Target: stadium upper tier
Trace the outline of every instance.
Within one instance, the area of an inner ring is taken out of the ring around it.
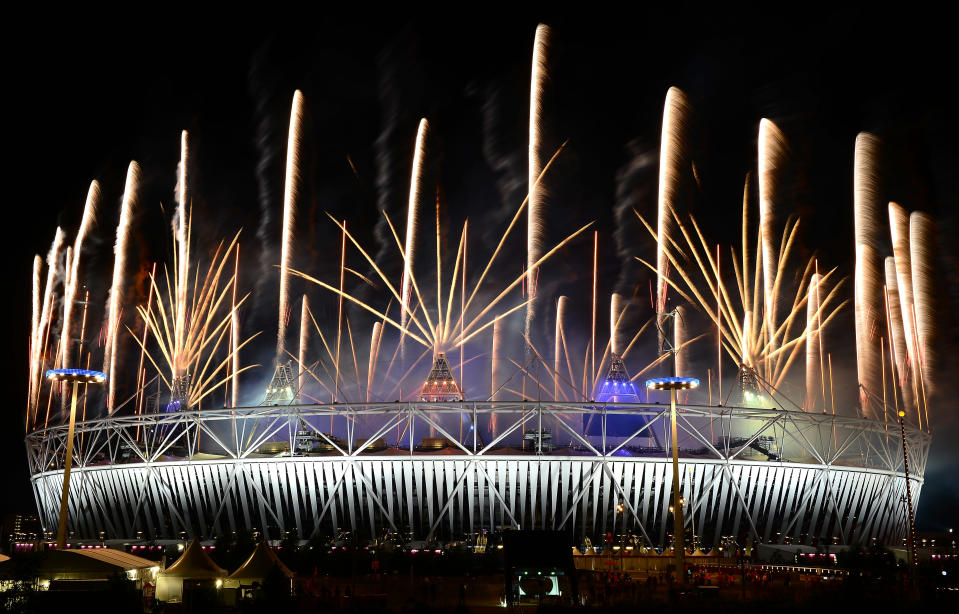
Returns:
[[[422,403],[288,405],[121,416],[78,422],[70,498],[69,527],[74,538],[159,538],[206,537],[246,529],[277,539],[290,535],[305,539],[348,531],[371,538],[392,531],[408,539],[448,539],[479,531],[511,527],[571,529],[577,538],[601,539],[608,533],[633,535],[654,546],[667,545],[671,538],[671,478],[668,406],[658,404],[478,403]],[[683,405],[679,413],[680,480],[687,526],[702,546],[718,544],[723,537],[799,543],[849,543],[871,539],[896,544],[906,532],[905,479],[898,426],[843,416],[757,408]],[[32,481],[45,531],[55,528],[61,492],[66,425],[31,432],[26,438]],[[914,500],[919,498],[931,435],[908,427],[906,435]]]

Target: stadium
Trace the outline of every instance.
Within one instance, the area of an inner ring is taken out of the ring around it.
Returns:
[[[78,424],[77,435],[85,440],[72,476],[69,523],[76,538],[176,539],[183,536],[209,538],[246,527],[278,539],[292,534],[303,540],[348,530],[372,539],[389,530],[418,539],[443,539],[509,528],[561,528],[599,544],[607,532],[632,534],[660,547],[670,536],[671,463],[650,433],[662,433],[669,406],[644,404],[587,407],[558,403],[414,403],[350,406],[294,405],[100,419]],[[876,539],[889,544],[905,536],[905,485],[899,436],[875,421],[770,409],[681,406],[680,472],[688,529],[703,548],[718,545],[724,537],[782,543],[846,543]],[[65,427],[56,427],[28,436],[33,483],[45,528],[56,527],[62,478],[58,455],[64,444]],[[461,442],[439,426],[445,416],[476,423],[494,412],[506,425],[503,438],[486,443],[471,437]],[[331,419],[377,424],[369,437],[335,438],[315,427]],[[909,428],[906,441],[914,460],[913,497],[918,498],[929,436]],[[412,448],[395,445],[397,427],[440,434]],[[606,436],[602,425],[613,420],[645,424],[637,432],[621,437]],[[538,424],[545,434],[565,433],[572,444],[536,451]],[[526,426],[527,451],[502,443]],[[585,435],[583,419],[596,421],[600,435]],[[151,433],[146,446],[134,446],[137,429]]]
[[[589,223],[554,241],[545,223],[550,167],[564,150],[543,146],[541,101],[550,54],[548,27],[540,26],[534,40],[527,195],[491,250],[467,217],[455,231],[436,196],[434,253],[429,121],[421,120],[414,144],[405,224],[395,224],[384,209],[380,250],[364,247],[363,232],[328,214],[337,239],[321,271],[306,269],[295,257],[309,233],[294,221],[308,191],[302,162],[304,95],[295,92],[290,116],[279,257],[269,268],[277,277],[276,343],[254,364],[246,298],[237,235],[217,243],[193,228],[191,140],[181,133],[170,266],[131,259],[141,168],[131,161],[121,203],[108,293],[91,297],[84,246],[103,199],[94,180],[72,245],[59,227],[48,255],[34,260],[25,447],[43,530],[52,535],[65,508],[70,540],[182,540],[250,531],[271,539],[395,538],[407,544],[468,540],[507,529],[569,530],[578,544],[623,539],[657,548],[669,547],[678,515],[692,548],[737,543],[821,544],[900,543],[910,532],[931,443],[930,399],[934,399],[933,220],[882,198],[878,138],[860,133],[854,151],[855,272],[851,283],[796,247],[798,216],[778,210],[789,148],[781,131],[767,118],[759,123],[755,189],[747,178],[742,207],[742,236],[722,246],[707,239],[684,196],[698,182],[690,144],[690,104],[681,90],[670,88],[664,104],[655,219],[634,219],[652,248],[635,286],[649,285],[649,303],[615,292],[600,298],[599,232]],[[565,270],[553,264],[575,249],[592,254],[592,263],[560,293],[550,294]],[[92,364],[104,369],[70,387],[56,376]],[[855,343],[841,342],[835,325],[846,311],[854,322]],[[833,375],[833,353],[854,358],[856,374]],[[699,389],[665,392],[661,384],[672,379]]]

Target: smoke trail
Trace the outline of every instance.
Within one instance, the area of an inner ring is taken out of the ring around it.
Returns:
[[[774,289],[776,273],[779,265],[775,226],[777,204],[780,199],[781,175],[787,159],[788,146],[780,129],[771,121],[765,118],[760,121],[758,145],[758,161],[759,171],[758,178],[760,201],[760,230],[763,254],[764,302],[766,313],[765,319],[770,337],[773,338],[777,327],[776,322],[777,303]]]
[[[530,91],[528,157],[528,187],[529,197],[527,215],[528,223],[527,246],[527,286],[530,298],[526,311],[526,333],[528,338],[532,320],[535,314],[536,276],[532,273],[534,265],[542,256],[542,244],[545,233],[544,225],[545,191],[543,184],[535,185],[544,167],[542,136],[543,110],[546,85],[548,78],[548,60],[551,34],[548,26],[539,23],[535,32]]]
[[[819,328],[820,290],[821,276],[816,272],[810,279],[808,289],[806,327],[806,378],[804,411],[816,411],[820,409],[819,403],[823,384],[823,376],[821,368],[821,332]],[[820,408],[825,412],[825,407]]]
[[[280,361],[285,351],[285,341],[287,325],[287,313],[289,309],[288,280],[291,262],[293,233],[296,213],[295,209],[299,195],[301,176],[300,162],[302,137],[301,132],[301,125],[303,114],[303,94],[298,89],[294,94],[292,105],[289,129],[286,164],[281,253],[280,270],[278,319],[276,361]]]
[[[874,418],[878,415],[874,410],[871,396],[881,394],[881,361],[877,338],[877,332],[884,329],[883,309],[875,307],[882,304],[882,289],[884,273],[878,256],[869,245],[861,244],[857,246],[855,269],[855,313],[857,364],[859,383],[864,390],[860,390],[860,401],[864,418]]]
[[[904,329],[902,292],[898,284],[897,273],[897,263],[894,257],[886,257],[885,262],[885,278],[888,301],[889,327],[891,331],[892,343],[895,362],[902,394],[904,408],[911,411],[914,407],[915,397],[907,343],[906,335]]]
[[[44,289],[41,311],[35,338],[33,342],[33,360],[32,387],[34,396],[32,402],[36,402],[40,386],[41,368],[46,342],[45,336],[53,309],[53,293],[64,236],[62,229],[58,227],[50,250],[47,257],[47,277]]]
[[[890,233],[892,242],[899,299],[900,313],[903,317],[903,330],[905,337],[905,345],[903,359],[907,361],[903,366],[911,370],[915,368],[916,362],[916,331],[912,318],[905,318],[906,314],[912,314],[914,307],[912,273],[911,269],[909,216],[905,209],[894,202],[889,202]],[[900,376],[905,378],[907,371],[901,371]]]
[[[491,354],[491,388],[490,399],[493,401],[499,401],[502,397],[502,393],[497,388],[502,385],[501,366],[503,362],[503,340],[504,326],[499,316],[494,318],[493,329],[493,334]],[[495,428],[495,413],[491,419],[493,428]]]
[[[299,373],[298,384],[298,390],[302,392],[307,381],[306,362],[306,357],[308,342],[308,332],[309,314],[308,299],[305,293],[302,298],[298,357],[298,369]]]
[[[664,251],[675,231],[675,214],[684,170],[688,167],[686,134],[690,119],[690,111],[688,102],[684,93],[676,87],[671,87],[667,92],[664,110],[660,150],[660,159],[657,202],[658,213],[657,232],[657,273],[656,310],[658,314],[664,312],[666,296],[666,285],[665,281],[668,277],[668,260]]]
[[[622,355],[623,346],[619,331],[622,315],[625,308],[625,303],[623,295],[616,293],[612,293],[610,300],[610,327],[609,331],[610,337],[610,352],[619,356]]]
[[[422,198],[425,163],[427,152],[426,147],[429,134],[429,123],[424,117],[419,123],[416,140],[410,184],[407,219],[406,233],[404,241],[405,261],[401,283],[401,326],[405,329],[409,313],[410,305],[411,278],[415,256],[416,239]],[[404,340],[401,334],[401,345]]]
[[[641,256],[641,244],[635,239],[645,232],[633,211],[643,211],[655,197],[655,182],[658,160],[657,151],[648,149],[634,141],[626,145],[630,155],[629,161],[617,170],[615,181],[614,227],[613,236],[616,251],[619,258],[619,270],[615,290],[621,292],[630,292],[637,279],[641,277],[637,256]]]
[[[140,169],[136,162],[132,161],[128,168],[116,237],[113,275],[108,302],[107,337],[105,346],[104,369],[108,374],[108,385],[107,406],[108,412],[112,412],[116,388],[116,363],[117,337],[122,296],[124,291],[126,272],[126,260],[137,190],[139,181]]]
[[[95,221],[100,195],[100,190],[98,182],[94,180],[91,184],[88,193],[80,226],[75,239],[71,263],[67,270],[64,297],[63,324],[61,336],[61,352],[60,365],[66,367],[70,362],[72,343],[72,318],[79,282],[79,263],[84,241],[88,232]]]
[[[935,249],[935,239],[933,221],[929,215],[921,212],[913,212],[910,216],[911,271],[915,322],[918,366],[921,372],[925,393],[930,395],[935,392],[936,383],[933,374],[938,359],[933,341],[936,330],[935,314],[936,282],[934,269]]]
[[[556,308],[556,314],[554,348],[554,363],[553,367],[554,373],[554,387],[553,400],[559,400],[559,393],[562,346],[562,339],[564,334],[566,314],[568,299],[566,296],[561,296],[557,299]]]

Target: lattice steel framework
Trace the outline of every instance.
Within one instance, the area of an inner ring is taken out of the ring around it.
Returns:
[[[577,536],[595,539],[609,531],[634,534],[654,545],[669,544],[671,469],[665,446],[652,446],[652,436],[667,437],[668,407],[656,404],[579,405],[559,403],[463,403],[294,405],[169,413],[90,420],[78,424],[70,496],[70,530],[75,537],[156,538],[205,537],[246,528],[277,538],[288,534],[306,538],[346,529],[370,537],[389,529],[414,538],[446,537],[501,527],[572,529]],[[906,532],[905,485],[899,429],[871,420],[781,410],[684,405],[680,414],[681,487],[686,503],[686,519],[703,545],[717,544],[723,536],[795,543],[877,541],[897,544]],[[45,530],[56,528],[67,426],[57,426],[30,433],[26,440],[33,490]],[[914,497],[918,501],[931,439],[929,433],[906,429]],[[505,445],[540,425],[551,427],[556,448],[547,454],[528,454]],[[463,441],[451,435],[450,420],[480,425],[495,411],[500,431],[485,443],[472,427]],[[606,436],[608,416],[635,415],[637,428],[627,437]],[[314,455],[295,455],[297,431],[312,430],[323,444]],[[445,451],[418,451],[415,441],[430,428],[450,441]],[[601,436],[586,436],[581,432],[585,413],[602,422]]]

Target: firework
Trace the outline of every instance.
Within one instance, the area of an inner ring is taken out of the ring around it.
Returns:
[[[71,354],[72,334],[72,316],[79,284],[79,263],[84,241],[91,227],[95,221],[100,193],[99,182],[93,181],[89,188],[81,222],[75,241],[72,253],[71,263],[67,270],[64,293],[63,318],[63,323],[61,335],[61,357],[59,362],[62,367],[67,366]]]
[[[128,167],[114,250],[114,264],[111,287],[109,293],[104,365],[104,370],[108,375],[107,411],[112,413],[116,388],[116,357],[120,315],[122,307],[121,303],[126,285],[127,266],[126,262],[133,218],[133,212],[136,202],[140,170],[139,165],[132,161]]]
[[[774,245],[775,223],[781,188],[781,177],[786,161],[788,149],[784,136],[778,127],[769,119],[762,119],[760,123],[758,144],[760,227],[760,241],[762,250],[764,303],[766,314],[765,319],[769,336],[774,337],[776,325],[777,305],[774,299],[778,262],[777,253]]]
[[[40,329],[41,307],[40,297],[41,291],[41,280],[43,261],[40,255],[35,255],[33,268],[31,333],[29,347],[29,386],[28,409],[34,402],[36,392],[35,388],[36,384],[35,379],[37,368],[39,352],[39,341],[38,333]]]
[[[820,313],[819,296],[820,277],[818,272],[811,277],[808,290],[806,326],[807,335],[806,340],[806,394],[804,406],[804,411],[819,411],[820,392],[823,388],[823,377],[821,359],[821,336],[819,328],[819,317]],[[822,410],[825,411],[823,398]]]
[[[908,371],[900,370],[900,377],[904,377],[907,372],[913,370],[917,362],[915,354],[916,344],[916,332],[912,319],[904,316],[912,312],[914,307],[912,272],[911,268],[909,216],[905,209],[894,202],[889,202],[889,213],[890,231],[894,260],[899,302],[903,323],[903,331],[905,339],[905,347],[896,349],[898,362],[902,351],[902,367]]]
[[[554,353],[553,368],[554,380],[553,399],[560,399],[560,379],[559,374],[561,370],[561,359],[563,347],[564,330],[568,300],[567,296],[561,296],[557,299],[556,308],[556,317],[554,339]]]
[[[915,401],[914,388],[911,381],[913,376],[910,366],[902,307],[903,303],[903,293],[898,284],[897,263],[894,257],[886,257],[885,262],[885,274],[889,336],[891,337],[893,354],[902,394],[904,407],[910,411],[915,407]]]
[[[292,244],[296,213],[296,207],[301,184],[300,151],[302,142],[301,129],[304,101],[302,93],[298,89],[294,94],[290,119],[286,164],[280,270],[278,322],[276,361],[282,360],[285,350],[285,342],[289,303],[289,276],[292,254]]]
[[[881,309],[876,309],[877,297],[880,303],[884,274],[877,255],[869,245],[861,244],[857,246],[855,272],[855,312],[857,365],[860,388],[860,403],[864,417],[876,418],[873,395],[878,395],[881,389],[881,363],[876,341],[877,332],[884,329]]]
[[[877,137],[868,133],[860,133],[855,140],[854,167],[854,219],[855,245],[866,245],[875,250],[883,249],[880,222],[882,215],[883,202],[880,195],[881,175],[879,158],[881,143]]]
[[[429,134],[429,123],[425,118],[420,120],[417,132],[411,176],[407,215],[406,235],[403,244],[404,269],[401,284],[401,328],[406,329],[410,306],[410,292],[413,279],[413,267],[415,262],[417,229],[419,224],[420,209],[422,204],[422,194],[427,152],[426,147]]]
[[[304,367],[306,363],[306,356],[308,348],[308,335],[309,331],[308,327],[309,319],[308,297],[304,294],[302,298],[301,311],[298,357],[299,372],[298,383],[298,390],[303,391],[306,381],[306,375]]]
[[[665,307],[665,301],[667,286],[665,281],[668,277],[668,263],[663,250],[675,233],[675,218],[680,187],[687,164],[686,143],[686,132],[690,119],[690,110],[685,94],[677,88],[671,87],[667,93],[664,110],[661,141],[657,207],[658,211],[656,236],[658,245],[656,262],[657,282],[657,311],[662,312]]]
[[[498,315],[494,320],[493,326],[491,356],[491,383],[490,400],[494,401],[501,400],[500,387],[505,384],[502,377],[501,370],[504,360],[504,347],[503,342],[504,324]]]
[[[922,376],[921,382],[926,394],[934,394],[935,388],[934,367],[937,363],[933,342],[936,331],[935,315],[936,283],[934,267],[935,253],[934,249],[935,233],[932,217],[922,212],[913,212],[910,216],[910,249],[912,286],[914,307],[913,316],[915,329],[917,334],[915,342],[918,367]],[[923,404],[925,412],[925,395],[923,395]]]
[[[546,203],[545,187],[541,185],[539,179],[544,169],[543,134],[543,107],[548,76],[548,65],[551,33],[549,27],[543,24],[538,24],[535,35],[532,64],[529,115],[528,170],[528,182],[529,202],[527,214],[528,223],[527,242],[527,285],[531,299],[536,297],[536,277],[533,272],[535,263],[539,260],[543,251],[542,246],[545,234],[544,221],[544,211]],[[526,321],[527,336],[535,313],[535,300],[531,300],[527,306]]]

